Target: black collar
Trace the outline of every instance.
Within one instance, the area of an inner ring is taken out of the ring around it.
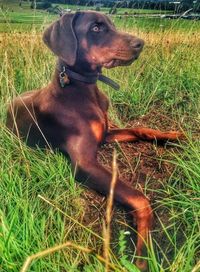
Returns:
[[[57,68],[60,73],[59,76],[61,87],[66,87],[64,86],[70,83],[70,78],[83,82],[90,84],[93,84],[97,82],[97,80],[101,81],[116,90],[119,90],[120,86],[115,82],[111,79],[103,75],[101,72],[97,73],[89,74],[86,76],[85,76],[73,71],[68,67],[65,65],[59,64],[58,63]]]

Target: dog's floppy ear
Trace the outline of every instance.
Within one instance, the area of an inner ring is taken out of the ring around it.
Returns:
[[[76,60],[77,48],[77,40],[74,31],[74,21],[76,14],[65,14],[58,20],[50,25],[45,31],[43,35],[43,40],[46,45],[50,48],[53,53],[59,57],[64,61],[70,66],[73,66]]]

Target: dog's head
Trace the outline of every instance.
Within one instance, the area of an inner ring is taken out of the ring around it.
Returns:
[[[100,13],[90,11],[86,12],[78,12],[74,14],[65,14],[58,20],[49,26],[44,32],[43,39],[46,45],[60,58],[70,66],[79,65],[86,63],[93,67],[103,67],[110,68],[124,65],[128,65],[138,58],[139,55],[142,50],[144,44],[143,40],[129,34],[117,31],[110,19],[106,16]]]

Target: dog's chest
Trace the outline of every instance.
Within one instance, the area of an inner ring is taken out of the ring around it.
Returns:
[[[97,103],[102,111],[105,113],[108,111],[109,103],[109,101],[106,95],[99,90],[96,92],[96,99]]]

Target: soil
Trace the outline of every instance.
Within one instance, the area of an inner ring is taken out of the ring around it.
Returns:
[[[129,183],[134,188],[136,188],[144,193],[150,199],[154,212],[153,240],[155,239],[169,258],[173,255],[170,248],[169,243],[166,238],[161,227],[160,219],[165,226],[169,226],[169,215],[167,210],[159,206],[158,200],[162,197],[160,191],[158,195],[158,189],[162,188],[164,183],[168,180],[173,171],[173,165],[160,159],[169,158],[169,151],[174,150],[174,147],[168,144],[160,145],[150,142],[139,141],[132,143],[108,144],[101,147],[99,151],[98,158],[99,161],[106,169],[111,170],[113,149],[116,148],[118,156],[117,160],[119,177],[125,182]],[[106,204],[106,199],[94,192],[89,190],[84,190],[82,197],[83,197],[86,209],[82,224],[92,227],[93,231],[102,236],[102,222],[105,218]],[[128,213],[118,206],[115,205],[113,209],[112,226],[112,249],[117,253],[117,244],[119,236],[119,231],[122,229],[131,231],[131,236],[128,236],[127,240],[133,253],[135,238],[134,232],[127,226],[131,223]],[[155,112],[151,112],[150,114],[129,122],[129,127],[143,126],[165,130],[178,130],[178,125],[164,115],[159,115]]]

